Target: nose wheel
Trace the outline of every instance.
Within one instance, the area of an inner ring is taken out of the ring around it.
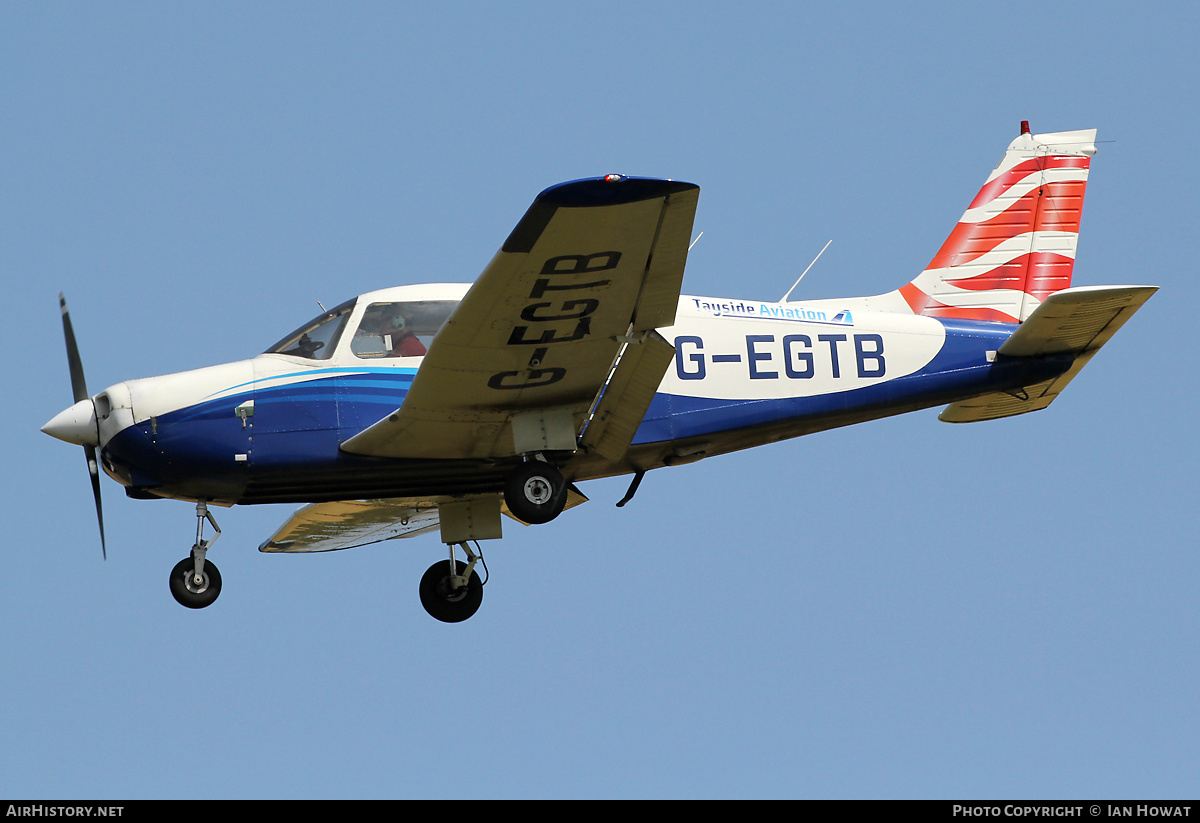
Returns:
[[[189,557],[182,560],[173,568],[170,578],[170,590],[176,601],[187,608],[198,609],[211,605],[218,598],[221,588],[221,576],[215,564],[206,560],[206,552],[221,534],[221,530],[208,510],[205,501],[197,504],[196,512],[198,521],[196,542]],[[203,536],[204,524],[206,520],[211,524],[215,532],[212,538],[205,540]]]
[[[198,609],[206,607],[216,600],[221,590],[221,576],[215,564],[210,561],[205,561],[199,574],[196,573],[196,560],[194,555],[181,560],[172,570],[170,580],[170,590],[176,601],[187,608]]]

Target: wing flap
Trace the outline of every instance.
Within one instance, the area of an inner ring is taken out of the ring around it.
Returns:
[[[580,440],[580,445],[593,451],[613,462],[618,462],[623,458],[652,401],[665,373],[675,354],[675,348],[655,331],[650,331],[643,339],[626,347],[610,379],[607,384]]]

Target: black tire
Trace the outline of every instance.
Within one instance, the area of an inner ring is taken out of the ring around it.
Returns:
[[[466,585],[455,591],[450,589],[450,562],[447,560],[436,563],[430,567],[422,577],[419,588],[421,602],[426,611],[437,620],[449,623],[462,622],[473,616],[481,605],[483,593],[483,585],[478,575],[473,570]],[[462,574],[466,569],[466,563],[455,560],[456,574]]]
[[[567,485],[561,473],[553,465],[537,460],[533,460],[521,464],[510,473],[505,481],[504,498],[510,512],[519,519],[530,524],[540,524],[550,522],[562,512],[567,498]]]
[[[192,579],[195,566],[194,559],[190,556],[177,564],[171,572],[170,581],[170,590],[176,601],[187,608],[198,609],[211,605],[219,595],[222,583],[220,574],[215,564],[206,559],[203,571],[204,582],[199,588],[193,585]]]

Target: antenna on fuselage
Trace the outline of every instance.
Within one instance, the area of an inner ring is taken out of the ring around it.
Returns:
[[[778,302],[782,303],[786,302],[791,293],[796,287],[807,273],[815,264],[819,258],[829,246],[832,242],[832,239],[825,244],[825,245],[815,258],[803,272],[793,285]]]
[[[318,304],[318,305],[321,309],[322,313],[328,313],[328,312],[321,302],[321,301],[317,300]]]

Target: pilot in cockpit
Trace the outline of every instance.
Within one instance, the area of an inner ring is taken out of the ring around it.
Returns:
[[[401,301],[373,302],[365,309],[353,338],[352,352],[359,358],[402,358],[421,357],[427,355],[427,346],[458,304],[450,300],[427,301]]]
[[[355,352],[361,356],[404,357],[422,356],[426,354],[427,348],[416,335],[416,331],[411,316],[399,302],[389,304],[375,304],[370,307],[361,324],[356,339],[362,342],[355,345]],[[366,342],[369,339],[375,340],[374,346],[381,346],[382,352]]]
[[[420,341],[412,330],[409,318],[402,311],[397,310],[390,313],[390,318],[384,324],[385,345],[389,336],[391,340],[391,349],[388,356],[395,357],[405,357],[422,356],[426,354],[427,350],[424,344]]]

